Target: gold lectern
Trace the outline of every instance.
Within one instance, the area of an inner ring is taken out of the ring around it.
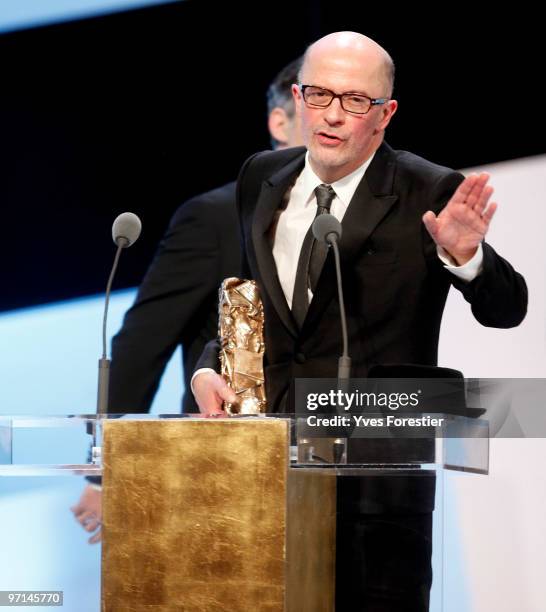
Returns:
[[[336,479],[331,473],[303,469],[289,470],[289,420],[251,417],[231,419],[207,419],[107,420],[103,427],[103,535],[101,607],[103,612],[330,612],[334,607]]]

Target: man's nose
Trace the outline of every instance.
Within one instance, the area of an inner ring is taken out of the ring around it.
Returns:
[[[345,112],[341,106],[341,102],[339,98],[334,98],[328,107],[326,108],[324,117],[328,124],[333,125],[339,124],[345,122]]]

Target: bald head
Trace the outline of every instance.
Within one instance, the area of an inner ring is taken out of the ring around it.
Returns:
[[[341,71],[349,67],[362,71],[373,90],[367,94],[374,97],[391,97],[394,84],[394,64],[391,57],[380,45],[370,38],[358,33],[349,31],[332,33],[320,39],[308,47],[305,53],[302,67],[299,74],[300,83],[309,83],[308,74],[315,72],[316,68],[326,64],[332,69]]]
[[[300,83],[292,86],[292,92],[304,142],[308,149],[310,165],[317,176],[324,182],[330,184],[346,176],[364,164],[379,147],[384,139],[385,131],[398,107],[397,101],[392,98],[393,65],[390,56],[382,47],[368,37],[352,32],[341,32],[328,35],[313,44],[307,49],[299,77]],[[361,112],[345,108],[347,104],[354,109],[355,100],[365,110]],[[365,105],[364,98],[368,98],[369,104]],[[316,97],[309,99],[309,92]]]

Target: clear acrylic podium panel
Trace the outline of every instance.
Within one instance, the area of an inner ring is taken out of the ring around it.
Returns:
[[[427,440],[420,452],[396,457],[382,456],[379,462],[374,455],[363,460],[360,456],[353,459],[347,453],[352,443],[363,438],[357,435],[349,439],[328,435],[328,429],[323,428],[322,433],[313,435],[300,416],[276,414],[272,415],[231,417],[237,419],[285,419],[290,422],[290,468],[307,467],[333,469],[341,476],[349,470],[370,467],[380,469],[391,466],[395,469],[401,465],[434,469],[449,469],[487,474],[489,467],[489,426],[487,421],[458,416],[434,414],[433,418],[444,418],[443,428],[428,428],[425,434],[417,434],[414,439]],[[199,415],[165,415],[155,416],[135,414],[119,415],[27,416],[0,416],[0,475],[5,476],[57,476],[64,475],[92,476],[101,474],[100,452],[102,424],[104,420],[120,419],[140,420],[175,419],[208,421]],[[380,439],[401,439],[396,435],[391,436],[387,427],[385,432],[373,437],[370,443]]]
[[[74,505],[87,482],[81,477],[101,475],[100,449],[103,418],[77,415],[57,417],[0,417],[0,494],[3,500],[2,523],[6,531],[0,567],[0,590],[64,590],[64,610],[83,612],[99,610],[100,572],[100,546],[88,546],[87,535],[75,521],[68,507]],[[434,473],[436,486],[433,525],[433,581],[430,611],[441,612],[443,608],[443,574],[445,567],[442,548],[444,524],[444,509],[449,502],[445,497],[444,469],[488,474],[488,423],[462,417],[448,417],[448,423],[440,436],[426,439],[423,452],[404,461],[398,455],[394,462],[383,455],[379,461],[363,462],[360,456],[355,459],[351,456],[351,445],[355,442],[349,438],[310,437],[308,428],[301,426],[301,419],[286,416],[289,422],[291,443],[287,456],[290,470],[328,473],[340,478],[364,475],[380,478],[385,475],[402,473],[412,478],[420,478],[423,474]],[[143,415],[108,415],[108,419],[150,420],[169,419],[200,421],[205,428],[209,419],[188,415],[166,415],[162,417]],[[279,414],[269,417],[235,417],[247,420],[279,419]],[[357,446],[366,446],[367,441],[358,440]]]

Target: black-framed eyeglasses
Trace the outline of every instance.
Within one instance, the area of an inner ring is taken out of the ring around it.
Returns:
[[[372,106],[385,104],[390,98],[378,98],[374,99],[360,93],[346,92],[341,94],[337,94],[327,89],[311,85],[300,85],[300,90],[306,104],[311,107],[321,108],[325,108],[329,106],[334,98],[338,98],[343,109],[347,112],[355,114],[364,114],[368,113]]]

